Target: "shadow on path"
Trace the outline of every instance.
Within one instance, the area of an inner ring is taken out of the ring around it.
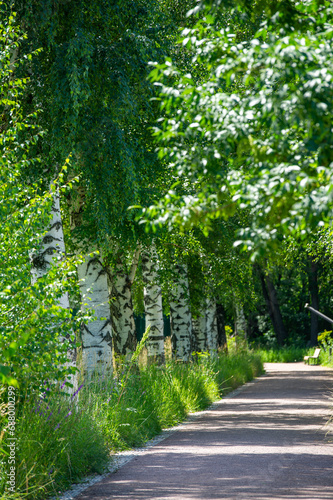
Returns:
[[[302,363],[280,364],[266,364],[267,375],[248,385],[234,397],[225,399],[194,421],[187,424],[162,442],[125,465],[117,472],[109,475],[102,481],[90,487],[78,496],[76,500],[115,500],[119,499],[138,500],[156,499],[160,500],[237,499],[277,500],[282,499],[333,500],[332,445],[328,440],[326,423],[330,413],[330,392],[332,388],[333,372],[318,366],[305,367]]]

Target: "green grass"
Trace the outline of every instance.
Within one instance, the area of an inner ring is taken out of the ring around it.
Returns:
[[[287,362],[285,363],[294,362],[298,362],[303,361],[305,355],[313,355],[316,347],[310,348],[288,347],[284,347],[282,348],[255,348],[254,351],[261,359],[263,363],[268,362]],[[333,368],[333,354],[329,356],[329,347],[331,346],[324,344],[326,345],[319,345],[321,351],[319,356],[318,363],[319,364]]]
[[[261,357],[254,353],[244,352],[240,354],[218,356],[200,355],[190,364],[170,362],[163,367],[153,366],[138,369],[137,364],[125,365],[118,377],[107,380],[99,380],[83,386],[79,393],[79,401],[74,404],[67,395],[57,393],[51,394],[46,400],[36,396],[20,403],[16,429],[17,447],[16,477],[17,481],[17,497],[12,497],[3,493],[4,483],[0,484],[1,499],[20,498],[30,500],[39,500],[67,489],[69,485],[90,473],[102,471],[113,452],[140,446],[166,428],[177,424],[185,419],[188,413],[205,409],[215,400],[263,372]],[[5,436],[0,446],[4,448]]]
[[[254,350],[261,358],[263,362],[282,362],[286,363],[303,361],[304,356],[308,354],[309,350],[304,348],[294,347],[282,347],[284,348],[265,349],[261,348]]]

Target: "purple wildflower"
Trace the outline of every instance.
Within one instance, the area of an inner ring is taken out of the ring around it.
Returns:
[[[65,379],[65,380],[61,386],[60,389],[63,389],[65,386],[67,379]]]
[[[84,384],[81,384],[77,390],[75,392],[71,398],[73,401],[73,399],[78,393],[82,388]]]
[[[72,411],[69,411],[67,415],[64,417],[66,418],[72,414]]]

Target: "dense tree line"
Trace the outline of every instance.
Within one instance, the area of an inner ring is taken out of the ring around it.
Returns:
[[[2,117],[1,142],[4,188],[1,218],[8,234],[1,253],[10,257],[3,264],[3,358],[1,372],[4,382],[24,379],[28,370],[37,386],[57,368],[57,381],[77,363],[82,377],[112,372],[113,356],[129,357],[137,345],[136,317],[143,315],[150,330],[147,342],[148,360],[164,363],[164,318],[169,317],[174,358],[188,362],[195,351],[215,352],[226,347],[225,324],[240,340],[316,344],[318,331],[325,327],[303,310],[306,301],[330,315],[330,286],[331,140],[330,127],[331,71],[328,64],[331,52],[331,8],[328,2],[262,2],[130,1],[16,1],[1,4],[2,26],[1,113]],[[21,232],[15,214],[27,221],[28,230]],[[35,368],[43,357],[48,370]],[[22,292],[32,299],[22,304]],[[177,40],[182,26],[182,44]]]

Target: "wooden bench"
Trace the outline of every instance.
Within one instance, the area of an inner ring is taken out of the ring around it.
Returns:
[[[306,356],[305,355],[304,360],[305,364],[307,361],[309,365],[310,364],[310,360],[312,359],[314,360],[318,360],[321,349],[320,348],[316,348],[314,354],[311,356]]]

